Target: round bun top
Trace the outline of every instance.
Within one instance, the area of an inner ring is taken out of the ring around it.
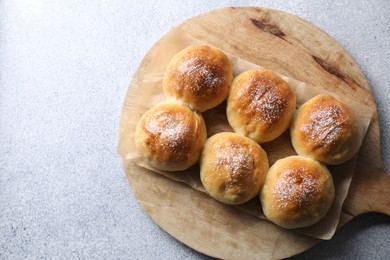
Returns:
[[[328,211],[334,199],[335,191],[332,176],[326,167],[317,161],[307,158],[299,156],[291,156],[276,161],[269,170],[260,197],[264,214],[271,221],[285,228],[299,228],[313,225],[323,218]]]
[[[232,66],[229,59],[225,53],[216,48],[205,45],[192,45],[179,52],[173,57],[168,66],[164,75],[163,82],[163,87],[165,94],[169,97],[173,97],[186,104],[192,109],[201,112],[203,112],[216,106],[223,102],[226,98],[230,87],[233,76],[232,71]]]
[[[259,143],[271,141],[281,135],[289,126],[296,104],[296,95],[293,89],[277,75],[270,70],[258,69],[244,72],[234,79],[231,90],[228,97],[227,106],[227,115],[229,123],[235,131],[248,137]]]
[[[239,134],[227,132],[223,132],[212,136],[207,140],[201,156],[200,169],[201,181],[207,192],[214,198],[226,204],[239,204],[249,200],[258,194],[264,182],[265,177],[269,167],[267,154],[259,145],[250,139]]]
[[[150,164],[156,168],[170,171],[183,170],[194,164],[198,161],[207,136],[205,124],[201,115],[192,111],[187,107],[176,102],[166,101],[156,105],[147,111],[141,118],[136,128],[135,139],[136,147],[141,156]]]
[[[352,112],[344,103],[332,96],[326,94],[322,94],[314,97],[305,103],[297,110],[290,128],[291,138],[293,146],[298,154],[307,156],[330,165],[335,165],[343,163],[352,158],[359,150],[363,137],[363,132]]]

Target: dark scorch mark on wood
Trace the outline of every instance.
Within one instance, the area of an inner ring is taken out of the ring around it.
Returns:
[[[278,37],[287,42],[288,42],[284,37],[286,36],[285,33],[280,30],[278,26],[265,21],[254,19],[252,19],[254,18],[250,19],[253,24],[264,32],[272,34]]]
[[[312,55],[312,57],[316,62],[318,64],[326,71],[331,74],[337,77],[341,80],[348,84],[353,90],[356,90],[356,87],[360,87],[354,80],[342,74],[339,70],[332,66],[328,63],[320,58],[316,56]]]
[[[331,66],[323,60],[313,55],[312,54],[313,59],[325,70],[331,74],[332,74],[343,80],[344,80],[345,76],[341,73],[335,68]]]

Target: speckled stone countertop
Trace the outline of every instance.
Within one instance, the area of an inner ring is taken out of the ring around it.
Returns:
[[[210,10],[227,6],[259,6],[283,10],[304,18],[333,36],[352,56],[360,66],[368,79],[377,102],[381,131],[382,158],[386,169],[390,169],[390,74],[390,5],[387,0],[367,1],[308,1],[304,0],[242,1],[86,1],[2,0],[0,4],[0,259],[34,258],[39,259],[209,259],[203,255],[178,242],[155,224],[141,208],[128,186],[116,148],[119,117],[126,89],[141,60],[151,46],[172,27],[191,17]],[[390,217],[373,213],[358,217],[339,231],[332,240],[323,242],[305,253],[298,255],[296,259],[330,258],[383,259],[390,257]]]

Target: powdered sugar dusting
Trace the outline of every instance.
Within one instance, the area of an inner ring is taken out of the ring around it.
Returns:
[[[252,173],[254,165],[254,159],[251,152],[247,146],[239,144],[232,142],[227,142],[219,146],[216,152],[215,159],[215,167],[214,171],[224,175],[220,177],[225,179],[225,190],[234,189],[237,194],[244,192],[249,187],[253,184],[254,179]]]
[[[320,104],[313,106],[308,116],[308,121],[301,126],[301,130],[305,135],[310,142],[323,147],[325,149],[329,150],[342,136],[350,121],[349,116],[338,105],[334,104],[328,105],[323,105]]]
[[[264,80],[253,77],[244,82],[242,88],[238,91],[238,95],[245,97],[247,94],[250,99],[247,100],[248,104],[246,109],[247,113],[251,113],[256,120],[261,121],[268,125],[271,125],[277,122],[282,117],[286,110],[288,105],[287,103],[288,101],[289,91],[286,91],[284,86],[280,86],[276,84],[269,80]]]
[[[295,169],[291,169],[281,172],[279,178],[275,182],[272,188],[272,194],[278,203],[278,208],[283,209],[290,207],[296,207],[303,208],[310,204],[310,202],[318,196],[320,184],[318,179],[314,176],[310,174],[307,174],[308,170],[304,166]]]
[[[186,89],[196,96],[199,96],[203,98],[216,93],[219,93],[222,85],[226,84],[227,79],[222,70],[222,65],[221,61],[214,61],[212,62],[204,57],[200,56],[192,56],[186,55],[180,63],[179,63],[175,74],[178,81],[176,88],[184,88]]]
[[[286,97],[280,95],[271,90],[276,86],[267,86],[268,91],[266,91],[265,95],[261,95],[260,97],[256,97],[253,100],[255,104],[256,109],[258,112],[257,114],[260,120],[264,121],[268,124],[272,124],[278,120],[279,120],[286,108],[287,101]]]
[[[144,128],[148,134],[148,138],[145,142],[157,156],[166,156],[165,160],[186,160],[189,151],[191,147],[191,138],[193,134],[193,130],[191,130],[189,119],[183,113],[161,110],[150,116],[146,119]]]

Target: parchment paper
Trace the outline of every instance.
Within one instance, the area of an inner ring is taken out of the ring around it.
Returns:
[[[135,127],[142,114],[156,104],[166,99],[162,89],[162,81],[165,70],[170,60],[175,54],[189,45],[198,44],[208,44],[198,40],[177,28],[158,42],[159,48],[146,66],[142,82],[135,82],[133,86],[128,87],[135,90],[124,100],[126,109],[123,110],[119,136],[118,151],[124,161],[144,167],[179,182],[183,182],[200,191],[205,192],[200,180],[198,164],[185,171],[175,172],[166,172],[153,168],[144,162],[135,149],[134,139]],[[340,219],[342,205],[347,195],[352,178],[357,156],[340,166],[329,167],[334,180],[336,191],[336,196],[331,208],[325,217],[318,223],[307,228],[295,229],[294,231],[313,237],[321,239],[330,239],[334,234]],[[233,131],[226,120],[226,102],[219,106],[203,113],[207,128],[208,136],[225,131]],[[271,166],[277,159],[296,154],[290,142],[288,130],[275,140],[261,145],[267,153]],[[328,92],[324,89],[310,85],[300,81],[278,74],[296,90],[298,107],[307,100],[321,93],[328,93],[343,100],[343,98]],[[366,132],[374,111],[370,107],[354,102],[348,101],[347,104],[359,119],[360,127]],[[261,68],[261,66],[248,62],[226,52],[232,63],[234,76],[251,69]],[[237,207],[246,212],[257,217],[264,219],[259,200],[257,195],[254,199]],[[363,140],[357,140],[360,144]]]

